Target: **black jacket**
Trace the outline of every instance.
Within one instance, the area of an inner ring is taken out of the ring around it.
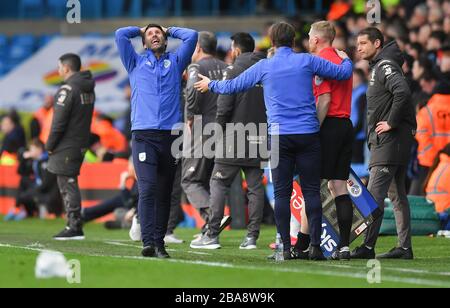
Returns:
[[[5,135],[2,145],[0,149],[0,156],[5,152],[10,152],[8,153],[14,154],[18,153],[18,151],[26,146],[26,141],[24,129],[19,125],[17,125],[9,134]]]
[[[186,89],[186,99],[185,112],[186,118],[190,120],[197,116],[201,115],[203,119],[203,128],[206,124],[214,122],[217,109],[217,101],[218,95],[211,92],[203,93],[198,92],[194,87],[195,83],[200,80],[197,74],[201,74],[208,77],[212,80],[223,80],[223,73],[227,66],[223,61],[211,57],[202,60],[195,64],[191,64],[188,68],[188,75],[189,73]]]
[[[216,121],[225,131],[225,138],[222,158],[220,158],[216,150],[216,162],[226,164],[254,167],[260,167],[261,161],[261,153],[264,157],[268,157],[267,152],[267,148],[268,134],[267,129],[260,129],[260,124],[264,124],[263,127],[267,125],[267,120],[263,89],[260,84],[248,91],[232,95],[221,95],[218,100]],[[226,69],[225,74],[225,79],[233,79],[237,77],[249,68],[264,58],[263,54],[255,53],[245,53],[238,57],[233,65]],[[236,135],[234,136],[235,142],[234,148],[226,140],[232,140],[234,130],[226,130],[227,123],[232,124],[243,124],[243,128],[249,124],[256,124],[258,130],[252,133],[247,130],[245,134],[245,149]],[[237,146],[239,141],[241,147]],[[234,158],[225,158],[228,156]],[[252,151],[249,150],[252,146]],[[255,148],[258,151],[254,152]],[[259,150],[266,150],[262,152]]]
[[[95,82],[90,71],[76,73],[61,86],[55,97],[54,115],[50,134],[45,148],[51,153],[49,163],[48,170],[54,174],[68,176],[75,176],[79,175],[80,168],[84,158],[84,154],[88,146],[95,99]]]
[[[367,93],[368,115],[368,142],[371,153],[371,158],[370,167],[382,165],[407,165],[409,161],[411,147],[413,142],[417,127],[416,117],[413,105],[411,101],[411,92],[405,77],[401,68],[404,62],[402,54],[396,42],[394,41],[387,44],[381,52],[370,64],[371,72],[369,86]],[[390,132],[382,134],[378,136],[375,130],[378,123],[385,121],[393,128]]]

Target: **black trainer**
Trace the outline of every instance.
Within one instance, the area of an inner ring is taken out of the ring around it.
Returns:
[[[367,248],[365,245],[363,245],[353,250],[355,251],[351,252],[351,259],[369,260],[374,259],[375,259],[376,255],[375,251],[376,250]]]
[[[310,246],[309,257],[310,260],[313,261],[325,261],[328,260],[324,257],[322,249],[319,247],[314,246]]]
[[[283,251],[283,257],[284,261],[295,260],[297,259],[296,251],[294,247],[292,247],[288,250]]]
[[[154,246],[149,246],[145,247],[142,251],[142,256],[148,258],[152,258],[156,257],[155,253],[155,249]]]
[[[155,250],[155,257],[159,259],[169,259],[170,257],[170,256],[167,252],[165,248],[166,247],[156,247]]]
[[[294,247],[294,253],[296,258],[294,259],[301,260],[309,260],[309,249],[308,249],[304,251],[300,250],[298,247]]]
[[[387,253],[383,254],[380,255],[375,258],[379,259],[394,259],[409,260],[413,260],[414,256],[412,248],[406,249],[400,248],[396,247],[398,248],[394,248]]]
[[[350,261],[351,259],[351,255],[350,251],[340,251],[339,249],[334,251],[330,259],[334,261]]]
[[[58,234],[53,237],[54,240],[61,241],[74,241],[85,240],[85,237],[83,231],[80,229],[77,230],[66,227],[65,229]]]

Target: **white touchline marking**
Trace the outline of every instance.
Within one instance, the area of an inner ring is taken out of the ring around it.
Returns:
[[[450,276],[450,272],[435,272],[424,270],[409,269],[403,268],[394,268],[386,266],[382,264],[382,269],[385,270],[401,272],[415,274],[435,275],[438,276]],[[321,264],[326,267],[330,267],[346,269],[366,269],[366,267],[360,266],[341,265],[337,264]]]
[[[227,263],[183,260],[171,259],[162,260],[153,258],[147,258],[136,256],[99,255],[97,254],[85,254],[81,256],[93,257],[137,260],[149,262],[163,262],[183,264],[198,265],[213,267],[247,270],[270,271],[276,272],[305,274],[325,276],[329,276],[358,279],[366,279],[367,275],[364,273],[341,273],[329,271],[318,270],[283,268],[266,267],[246,266],[235,265]],[[405,278],[383,275],[381,280],[386,281],[417,285],[424,285],[438,287],[450,287],[450,283],[442,281],[431,280],[427,279]],[[27,250],[40,252],[45,251],[45,249],[41,249],[5,244],[0,243],[0,247],[6,248]]]
[[[141,246],[128,244],[112,241],[108,241],[103,243],[116,246],[129,247],[142,249],[142,247]],[[212,254],[205,253],[201,252],[187,251],[187,253],[192,254],[199,255],[212,256]],[[167,249],[168,252],[177,252],[177,250],[173,249]]]

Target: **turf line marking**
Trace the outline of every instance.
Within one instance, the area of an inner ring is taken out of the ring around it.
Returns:
[[[159,262],[165,262],[177,264],[202,265],[204,266],[246,270],[268,271],[286,273],[293,273],[314,275],[339,277],[346,278],[360,279],[367,280],[367,274],[357,273],[340,273],[331,271],[302,269],[282,268],[248,266],[235,265],[227,263],[196,261],[179,260],[175,259],[163,260],[147,258],[142,257],[109,255],[110,256],[100,255],[89,255],[92,257],[107,257],[119,259],[124,259]],[[385,281],[417,285],[424,285],[434,287],[450,287],[450,283],[439,281],[426,279],[412,278],[405,278],[383,275],[381,280]]]
[[[330,276],[346,278],[361,279],[365,280],[368,276],[364,273],[341,273],[330,271],[318,270],[283,268],[266,267],[246,266],[235,265],[227,263],[213,262],[180,260],[174,259],[164,260],[134,256],[101,255],[95,254],[82,254],[82,256],[105,258],[109,258],[129,260],[136,260],[148,262],[164,262],[178,264],[198,265],[203,266],[225,268],[245,270],[270,271],[275,272],[304,274],[326,276]],[[423,285],[435,287],[450,287],[450,283],[440,281],[425,279],[405,278],[383,275],[381,280],[385,281],[402,283],[416,285]],[[41,249],[5,244],[0,243],[0,247],[27,250],[41,252],[46,250]]]
[[[450,272],[435,272],[424,270],[420,270],[401,268],[396,267],[396,268],[385,266],[381,263],[382,265],[382,269],[385,270],[415,274],[419,274],[430,275],[450,277]],[[367,269],[364,267],[352,266],[348,265],[330,264],[323,264],[324,266],[345,269],[354,269],[358,268],[359,269]]]
[[[142,249],[142,247],[141,246],[128,244],[118,242],[110,241],[106,241],[108,242],[103,242],[106,244],[116,246],[128,247]],[[192,254],[199,255],[212,256],[212,254],[205,253],[201,252],[187,251],[187,253]],[[173,249],[167,249],[168,252],[177,252],[177,250]]]

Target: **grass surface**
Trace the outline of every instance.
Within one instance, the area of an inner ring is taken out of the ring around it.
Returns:
[[[0,221],[0,287],[159,287],[194,288],[260,288],[311,287],[450,287],[450,239],[417,237],[413,240],[416,257],[415,261],[382,261],[381,284],[369,284],[366,279],[369,269],[365,261],[315,263],[302,261],[294,261],[282,263],[270,262],[265,259],[271,252],[267,247],[273,240],[275,232],[274,228],[264,228],[257,251],[241,251],[237,248],[245,235],[245,231],[225,231],[221,238],[222,249],[215,251],[193,251],[188,244],[197,230],[177,230],[177,235],[187,242],[181,245],[170,245],[169,249],[172,259],[168,261],[140,258],[140,244],[130,242],[126,231],[107,231],[100,225],[93,224],[86,226],[85,231],[87,238],[84,242],[56,242],[51,240],[51,236],[58,232],[64,224],[62,220],[52,221],[29,220],[17,223],[7,223]],[[68,260],[77,259],[81,264],[81,284],[75,285],[69,284],[63,279],[37,280],[34,275],[34,268],[38,254],[44,249],[61,251]],[[397,240],[393,237],[380,238],[378,253],[384,252],[395,246]]]

